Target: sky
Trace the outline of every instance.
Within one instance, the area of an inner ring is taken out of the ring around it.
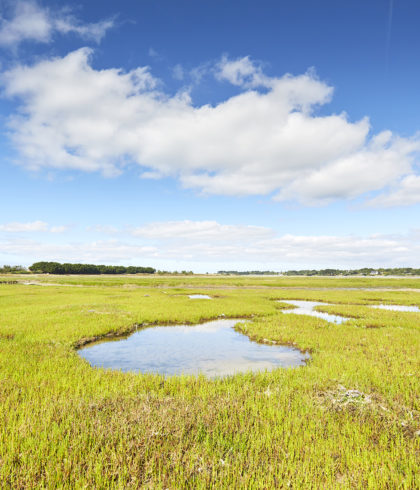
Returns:
[[[82,0],[77,2],[29,0],[0,0],[0,264],[26,265],[39,260],[149,266],[162,270],[191,270],[198,273],[226,270],[273,270],[378,267],[420,267],[420,131],[419,108],[420,66],[420,4],[415,0],[327,0],[261,1],[237,0]]]

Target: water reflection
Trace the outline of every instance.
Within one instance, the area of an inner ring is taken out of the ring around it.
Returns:
[[[381,304],[377,305],[369,305],[373,308],[379,309],[383,309],[395,311],[410,312],[420,312],[420,308],[416,306],[395,305],[390,305]]]
[[[289,310],[282,310],[283,313],[289,313],[303,315],[308,315],[316,317],[321,318],[327,321],[339,324],[344,322],[349,319],[342,316],[325,313],[314,310],[314,307],[320,305],[327,305],[328,303],[317,302],[313,301],[295,300],[282,300],[282,301],[293,305],[297,307]]]
[[[304,365],[309,356],[296,349],[284,346],[259,344],[251,341],[247,336],[235,331],[232,327],[239,322],[238,320],[224,319],[193,326],[173,326],[145,328],[124,339],[100,343],[81,349],[78,353],[93,366],[147,373],[157,373],[166,375],[195,374],[202,373],[210,377],[230,375],[240,372],[271,370],[280,367],[292,367]]]
[[[201,294],[193,294],[188,296],[190,297],[188,298],[193,299],[213,299],[210,296]]]

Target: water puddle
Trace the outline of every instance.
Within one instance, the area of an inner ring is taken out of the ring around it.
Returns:
[[[395,305],[389,305],[382,304],[378,305],[369,305],[373,308],[379,309],[383,309],[395,311],[408,312],[420,312],[420,308],[416,306]]]
[[[329,303],[316,302],[312,301],[296,300],[283,300],[281,301],[296,306],[296,308],[288,310],[280,310],[286,314],[292,313],[293,314],[308,315],[324,319],[324,320],[338,324],[345,322],[348,318],[342,316],[325,313],[314,310],[314,307],[320,305],[326,305]]]
[[[294,367],[304,365],[310,354],[285,346],[259,344],[250,340],[247,336],[232,329],[240,320],[224,319],[193,326],[180,325],[144,328],[126,338],[94,344],[77,352],[93,366],[116,369],[126,372],[130,371],[168,375],[190,374],[195,375],[201,373],[209,377],[232,375],[240,372],[272,370],[281,367]]]
[[[190,297],[188,298],[193,299],[213,299],[210,296],[202,294],[193,294],[188,296]]]

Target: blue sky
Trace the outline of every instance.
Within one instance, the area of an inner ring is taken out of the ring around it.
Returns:
[[[216,271],[222,269],[271,269],[338,267],[342,268],[420,266],[420,124],[418,113],[420,32],[418,26],[420,7],[414,0],[336,1],[181,1],[143,0],[59,2],[0,1],[0,165],[0,263],[29,265],[38,260],[146,265],[168,270]]]

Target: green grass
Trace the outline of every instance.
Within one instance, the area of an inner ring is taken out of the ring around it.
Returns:
[[[274,488],[419,488],[418,474],[420,445],[419,390],[420,314],[370,309],[369,304],[390,303],[420,306],[420,292],[397,290],[418,286],[418,279],[342,279],[284,278],[165,278],[40,277],[43,281],[70,285],[50,286],[0,285],[0,488]],[[211,381],[203,377],[165,377],[154,375],[134,374],[93,368],[77,355],[76,346],[104,335],[129,332],[135,324],[194,323],[221,316],[249,318],[239,328],[253,339],[293,345],[311,351],[311,360],[306,367],[254,374],[249,373]],[[309,299],[331,303],[318,309],[351,317],[349,321],[338,326],[317,318],[280,312],[290,299]],[[396,289],[391,291],[304,289],[356,285],[366,280]],[[188,293],[212,294],[213,300],[188,300]],[[272,289],[268,286],[299,289]]]
[[[93,286],[115,286],[162,287],[179,287],[183,288],[190,287],[257,287],[292,288],[296,287],[323,288],[400,288],[420,289],[420,277],[404,277],[400,278],[386,277],[354,277],[350,276],[342,277],[313,277],[291,276],[230,276],[208,275],[181,276],[139,275],[95,275],[87,276],[28,274],[14,274],[10,275],[0,275],[0,281],[4,280],[31,281],[42,283]]]

